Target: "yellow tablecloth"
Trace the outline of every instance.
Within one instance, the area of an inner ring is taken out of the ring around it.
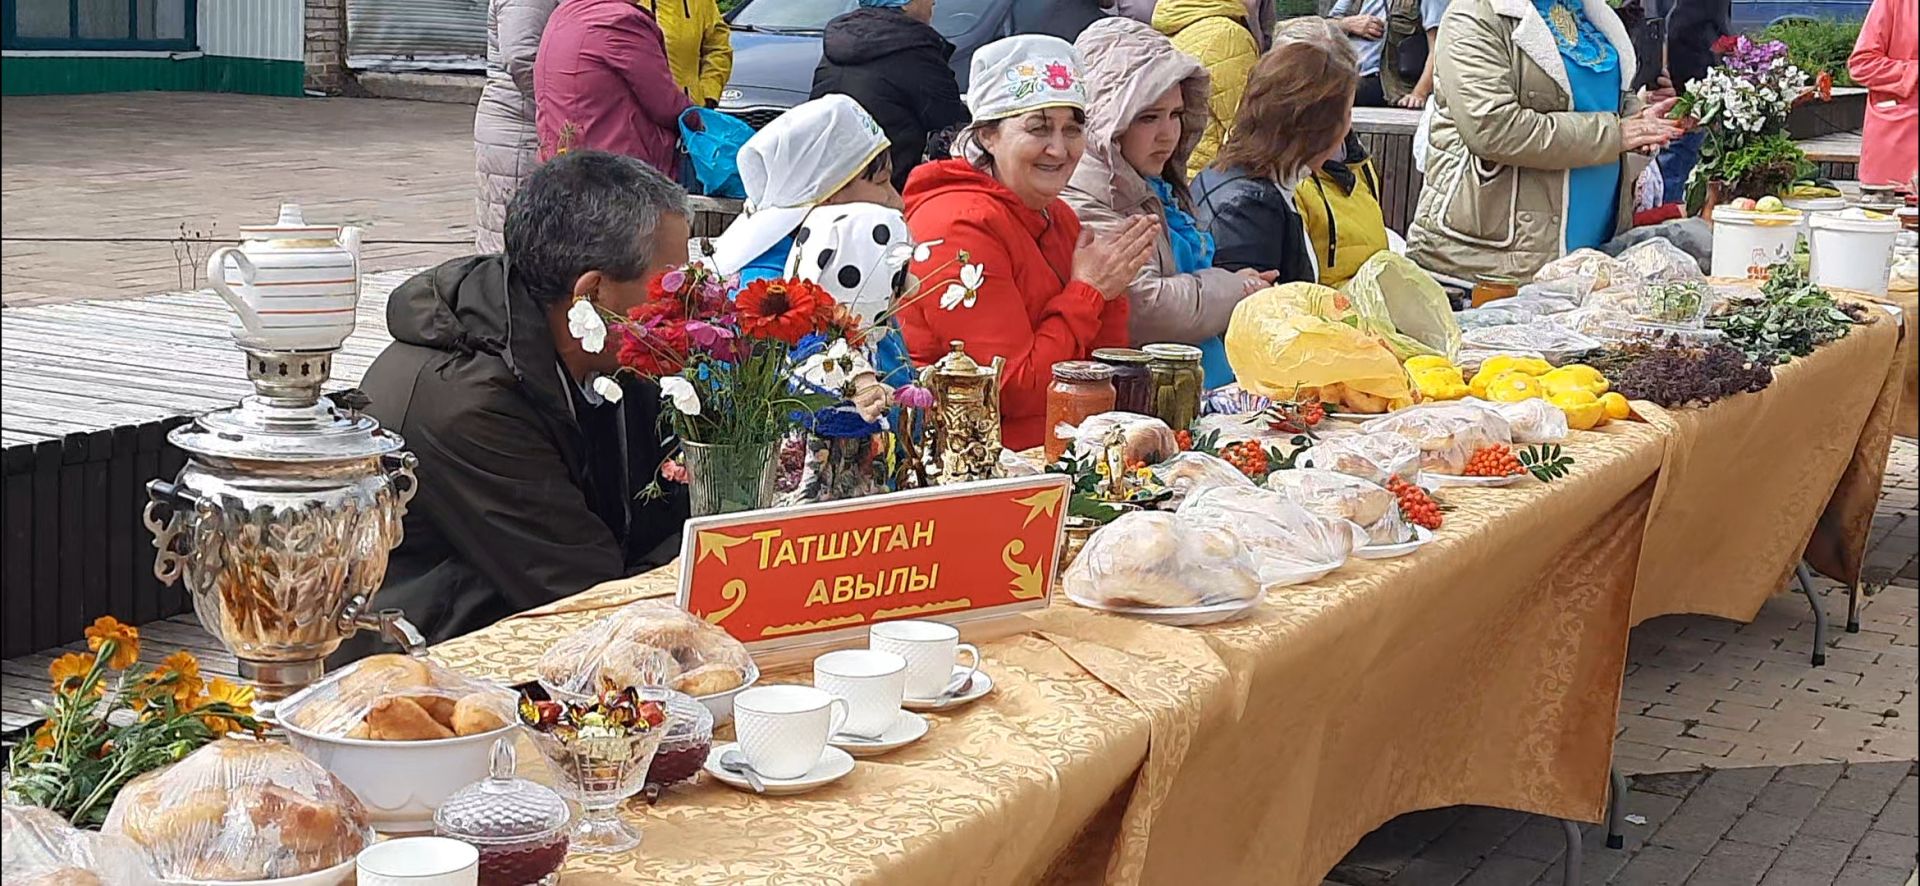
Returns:
[[[972,706],[937,716],[927,739],[890,755],[861,762],[846,779],[806,796],[763,800],[706,781],[675,791],[658,806],[627,809],[648,836],[637,854],[571,859],[568,883],[1011,883],[1103,877],[1110,882],[1314,883],[1362,835],[1396,814],[1437,805],[1479,803],[1592,821],[1601,817],[1635,567],[1663,447],[1658,430],[1619,422],[1603,433],[1578,434],[1565,448],[1579,460],[1575,474],[1552,485],[1446,491],[1447,522],[1433,544],[1397,561],[1353,562],[1322,581],[1277,590],[1244,621],[1198,629],[1162,627],[1060,604],[1031,616],[1031,630],[983,646],[996,691]],[[622,601],[671,590],[676,579],[669,568],[509,620],[434,649],[437,660],[506,683],[528,680],[541,649]],[[768,674],[771,681],[804,681],[800,670]]]
[[[1766,599],[1782,588],[1804,551],[1821,572],[1848,583],[1857,581],[1885,462],[1904,375],[1897,323],[1877,308],[1874,321],[1806,357],[1776,368],[1774,384],[1759,393],[1738,395],[1702,408],[1668,410],[1638,402],[1636,411],[1668,436],[1640,562],[1632,619],[1636,623],[1664,614],[1695,613],[1749,622]]]

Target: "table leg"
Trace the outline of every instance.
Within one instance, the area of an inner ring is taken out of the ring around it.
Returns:
[[[1825,662],[1825,645],[1827,622],[1823,607],[1812,586],[1813,582],[1809,569],[1803,560],[1796,564],[1796,575],[1802,591],[1808,600],[1814,614],[1814,639],[1811,660],[1813,666],[1823,666]]]
[[[1564,869],[1563,883],[1567,886],[1582,886],[1582,876],[1583,847],[1579,825],[1572,820],[1563,820],[1563,826],[1567,847]]]
[[[1610,768],[1610,788],[1607,812],[1607,832],[1605,845],[1609,849],[1621,849],[1624,845],[1623,829],[1624,817],[1624,802],[1627,792],[1626,778],[1616,766]]]
[[[1856,633],[1860,632],[1859,610],[1860,586],[1857,582],[1850,585],[1848,589],[1848,614],[1846,628],[1847,633]]]

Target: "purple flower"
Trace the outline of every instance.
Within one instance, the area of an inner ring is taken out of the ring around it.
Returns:
[[[919,385],[909,384],[896,390],[894,396],[895,402],[904,407],[916,409],[925,409],[933,407],[935,403],[935,398],[931,391]]]
[[[696,320],[687,322],[685,327],[690,337],[697,345],[711,350],[720,346],[724,342],[733,338],[734,334],[732,330],[705,322]]]
[[[686,283],[686,274],[681,268],[675,268],[662,275],[661,285],[664,290],[670,293],[677,293]]]

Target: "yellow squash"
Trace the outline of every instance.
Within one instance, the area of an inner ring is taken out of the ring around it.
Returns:
[[[1566,415],[1569,427],[1576,430],[1589,430],[1607,421],[1607,410],[1598,397],[1588,391],[1576,389],[1565,389],[1548,396],[1548,402],[1561,409]]]

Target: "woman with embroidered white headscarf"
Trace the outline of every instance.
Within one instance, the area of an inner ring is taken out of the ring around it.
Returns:
[[[1000,386],[1004,443],[1015,451],[1041,445],[1045,399],[1054,363],[1087,358],[1095,348],[1128,345],[1128,286],[1154,250],[1159,219],[1140,215],[1102,238],[1084,234],[1075,212],[1060,198],[1086,147],[1086,94],[1079,54],[1064,39],[1024,34],[982,46],[973,56],[967,102],[974,121],[956,138],[954,159],[921,165],[910,177],[906,193],[908,226],[919,244],[912,267],[931,292],[901,309],[900,322],[912,359],[926,365],[947,352],[951,341],[964,340],[969,355],[984,363],[1001,356],[1007,362]]]
[[[795,235],[805,217],[817,206],[860,202],[899,207],[902,200],[892,184],[890,141],[869,114],[853,99],[835,93],[798,105],[767,124],[744,144],[738,154],[738,167],[746,195],[745,210],[714,243],[713,263],[723,275],[739,275],[741,284],[782,276],[793,248]]]

